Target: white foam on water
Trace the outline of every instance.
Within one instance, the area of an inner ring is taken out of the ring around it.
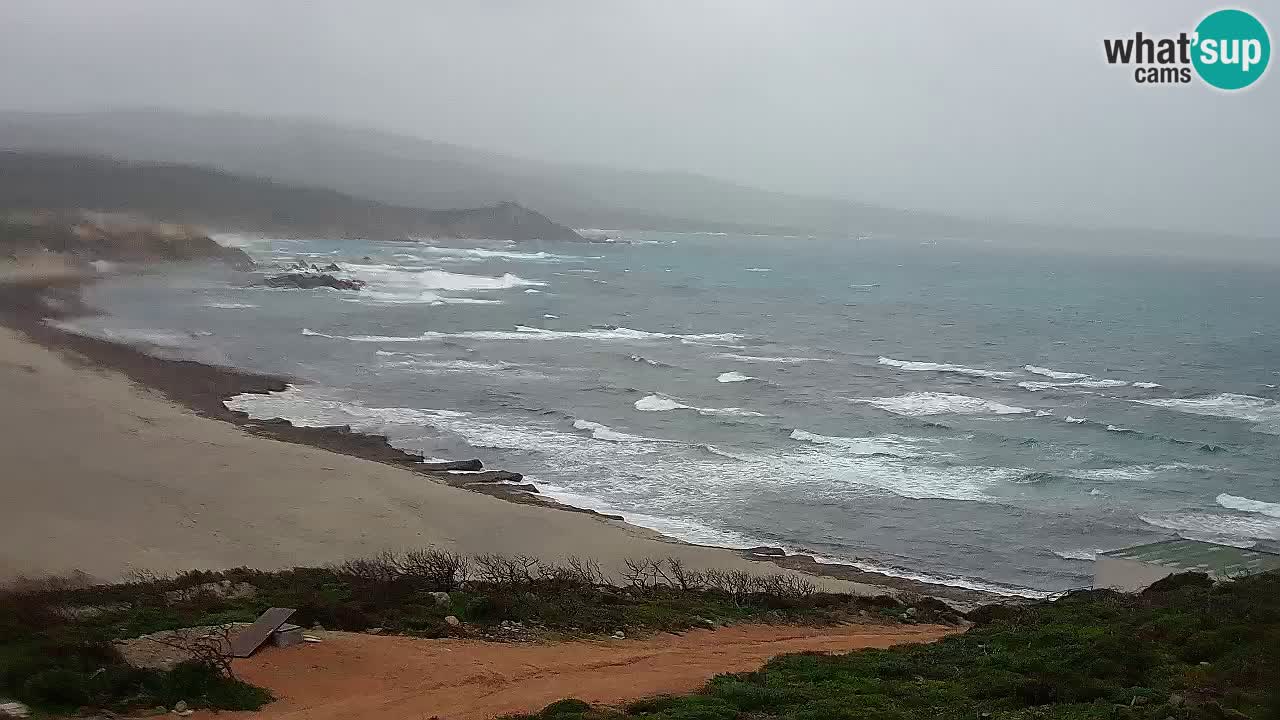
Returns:
[[[554,314],[543,314],[543,318],[548,319],[559,319],[559,316]]]
[[[1016,377],[1017,373],[984,369],[970,368],[953,364],[915,361],[906,361],[882,356],[877,359],[879,364],[885,365],[908,371],[927,371],[953,373],[976,377],[980,377],[996,379],[1005,379]]]
[[[612,442],[671,442],[663,440],[656,440],[618,431],[603,424],[576,418],[573,423],[573,427],[580,430],[590,430],[594,439]]]
[[[204,303],[205,307],[220,309],[251,309],[259,307],[258,305],[246,303],[212,301]]]
[[[748,272],[764,273],[768,272],[772,272],[772,268],[754,267],[750,268],[746,268],[745,271]]]
[[[377,264],[349,264],[343,273],[371,284],[415,288],[420,290],[475,291],[501,290],[532,286],[546,286],[544,281],[525,279],[508,272],[498,277],[457,273],[435,269],[425,269],[413,266]]]
[[[676,410],[692,410],[701,415],[716,416],[764,417],[763,413],[735,407],[719,408],[705,408],[688,405],[666,396],[658,394],[649,394],[633,403],[636,410],[648,412],[662,412]]]
[[[1137,482],[1149,480],[1155,476],[1179,472],[1212,472],[1216,469],[1208,466],[1185,463],[1164,463],[1162,464],[1136,464],[1112,468],[1078,469],[1067,471],[1070,476],[1082,479],[1108,481],[1133,481]]]
[[[1053,411],[1049,410],[1036,410],[1034,414],[1037,417],[1042,417],[1053,416]]]
[[[1225,508],[1244,512],[1255,513],[1275,518],[1280,518],[1280,503],[1259,501],[1245,497],[1222,493],[1217,496],[1215,500],[1217,504]]]
[[[1029,413],[1030,409],[1007,405],[997,402],[964,395],[934,392],[913,392],[899,396],[891,397],[854,399],[854,401],[868,404],[891,413],[911,417],[950,414],[972,415],[985,414],[1003,415]]]
[[[1135,430],[1114,425],[1109,424],[1106,426],[1106,430],[1111,432],[1126,433],[1135,433]]]
[[[1087,418],[1068,416],[1064,418],[1064,422],[1072,424],[1082,424],[1087,422]]]
[[[1258,540],[1280,540],[1280,521],[1263,517],[1217,514],[1202,512],[1185,512],[1144,515],[1138,516],[1142,521],[1150,525],[1173,531],[1185,538],[1232,545],[1238,547],[1250,547]]]
[[[727,371],[717,376],[717,382],[722,383],[732,383],[749,381],[755,378],[736,371]]]
[[[1148,382],[1133,382],[1132,385],[1133,387],[1143,389],[1154,389],[1164,387],[1160,383]]]
[[[732,353],[718,353],[715,357],[751,363],[758,362],[764,362],[786,364],[800,364],[808,362],[832,362],[832,360],[820,358],[800,357],[783,356],[779,357],[755,356]]]
[[[1048,368],[1031,365],[1024,365],[1022,368],[1028,372],[1057,380],[1071,380],[1084,379],[1090,377],[1089,374],[1059,371]]]
[[[1256,423],[1254,429],[1264,433],[1280,434],[1280,404],[1273,400],[1249,395],[1233,393],[1222,393],[1213,396],[1194,398],[1136,399],[1132,402],[1198,415],[1217,417]]]
[[[427,245],[421,245],[418,250],[432,255],[476,261],[484,261],[494,259],[500,259],[522,261],[550,262],[571,261],[587,259],[577,256],[553,254],[544,251],[530,252],[522,252],[481,248],[462,248]]]
[[[1027,381],[1017,383],[1018,387],[1034,392],[1064,388],[1084,388],[1095,389],[1119,387],[1129,385],[1128,381],[1107,379],[1086,379],[1080,380],[1059,382]]]
[[[1054,554],[1063,559],[1081,561],[1092,561],[1096,559],[1096,556],[1099,551],[1095,550],[1082,550],[1065,550],[1061,551],[1055,550]]]
[[[529,288],[524,291],[527,294],[541,294],[543,291],[533,288]]]
[[[651,342],[663,340],[675,340],[690,344],[711,344],[739,340],[740,336],[730,333],[687,334],[652,332],[621,327],[611,328],[596,328],[580,331],[569,331],[553,330],[518,325],[511,331],[468,331],[452,333],[429,331],[417,336],[342,336],[328,335],[304,329],[302,334],[361,342],[422,342],[445,339],[500,340],[553,340],[576,339],[609,342]]]
[[[465,417],[467,413],[447,410],[395,407],[369,407],[323,396],[291,385],[284,391],[265,394],[240,394],[223,402],[229,410],[245,412],[258,419],[284,418],[299,426],[316,427],[347,425],[360,432],[380,432],[388,426],[427,426],[444,419]]]
[[[835,447],[852,454],[869,456],[882,455],[904,458],[919,458],[923,454],[910,448],[920,440],[894,435],[853,438],[837,436],[827,436],[809,432],[801,429],[794,429],[789,437],[794,440]]]

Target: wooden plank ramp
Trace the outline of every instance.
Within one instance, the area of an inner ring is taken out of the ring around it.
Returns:
[[[265,611],[253,624],[236,635],[231,641],[231,649],[233,657],[240,658],[250,657],[277,630],[295,613],[296,609],[272,607]]]

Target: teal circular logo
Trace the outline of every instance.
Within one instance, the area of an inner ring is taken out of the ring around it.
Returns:
[[[1266,70],[1270,54],[1269,36],[1263,24],[1252,15],[1242,10],[1227,9],[1217,11],[1205,17],[1197,26],[1192,61],[1197,72],[1207,84],[1223,90],[1237,90],[1247,87],[1259,79]]]

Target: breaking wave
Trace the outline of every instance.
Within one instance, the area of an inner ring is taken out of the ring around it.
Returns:
[[[1145,515],[1138,516],[1142,521],[1150,525],[1175,532],[1184,538],[1250,548],[1258,540],[1280,540],[1280,522],[1258,517],[1246,517],[1205,512],[1188,512]]]
[[[1079,373],[1059,371],[1048,368],[1031,365],[1024,365],[1023,369],[1028,372],[1057,380],[1076,380],[1091,377],[1085,373]]]
[[[731,383],[748,381],[755,378],[736,371],[727,371],[717,376],[717,382],[722,383]]]
[[[890,366],[909,371],[928,371],[953,373],[976,377],[980,377],[996,379],[1005,379],[1016,377],[1017,373],[965,367],[953,364],[899,360],[882,356],[877,359],[879,364]]]
[[[1275,518],[1280,518],[1280,503],[1274,503],[1255,500],[1245,497],[1221,493],[1216,498],[1216,503],[1225,508],[1244,512],[1255,513]]]
[[[735,407],[721,408],[704,408],[688,405],[666,396],[657,394],[649,394],[634,403],[635,410],[649,412],[662,412],[676,410],[692,410],[701,415],[714,416],[764,417],[763,413]]]
[[[1213,396],[1193,398],[1139,399],[1132,401],[1145,405],[1164,408],[1190,414],[1217,417],[1256,423],[1255,430],[1273,434],[1280,434],[1280,403],[1270,399],[1235,393],[1222,393]]]
[[[572,426],[576,429],[591,431],[591,435],[594,439],[612,442],[665,442],[651,439],[618,431],[603,424],[579,419],[575,419]]]
[[[871,456],[888,456],[902,458],[921,458],[922,453],[910,449],[913,445],[924,441],[894,435],[875,437],[854,438],[822,435],[795,428],[788,437],[794,440],[838,448],[854,455]]]
[[[821,358],[799,357],[782,356],[778,357],[758,356],[745,355],[732,353],[719,353],[715,357],[746,362],[765,362],[787,364],[799,364],[809,362],[832,362],[831,360]]]
[[[989,414],[1000,415],[1030,413],[1029,409],[964,395],[934,392],[914,392],[894,397],[868,398],[855,400],[895,414],[911,417],[947,414],[962,414],[966,415]]]
[[[423,342],[441,339],[505,340],[544,340],[577,339],[628,342],[647,342],[670,339],[691,344],[732,343],[742,337],[731,333],[683,334],[642,331],[623,327],[601,328],[579,331],[560,331],[518,325],[511,331],[467,331],[452,333],[429,331],[416,336],[374,336],[368,335],[344,336],[323,334],[304,328],[301,334],[337,339],[344,339],[356,342]]]

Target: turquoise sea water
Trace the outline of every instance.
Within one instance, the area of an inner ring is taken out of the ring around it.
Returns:
[[[88,294],[111,315],[77,321],[82,327],[174,353],[305,378],[312,382],[279,396],[246,398],[238,405],[256,415],[383,432],[397,444],[443,458],[479,457],[492,467],[523,471],[547,494],[691,540],[718,545],[776,545],[903,575],[1030,595],[1088,584],[1092,552],[1178,535],[1242,545],[1280,540],[1280,322],[1280,274],[1274,269],[1173,261],[1000,252],[925,240],[839,240],[632,232],[613,244],[386,243],[222,237],[245,247],[263,266],[257,275],[210,270],[108,280]],[[292,260],[341,264],[344,275],[369,282],[362,292],[267,290],[252,284]]]

